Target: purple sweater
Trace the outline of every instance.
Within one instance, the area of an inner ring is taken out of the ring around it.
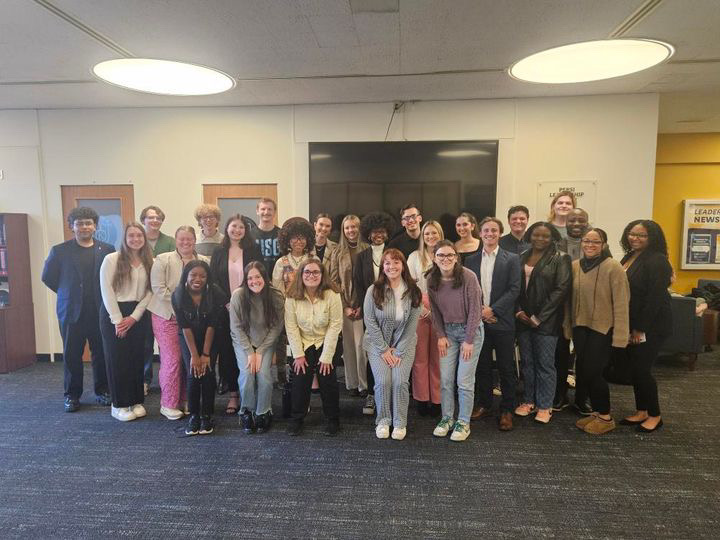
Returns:
[[[446,337],[445,324],[452,323],[466,324],[466,330],[465,343],[473,343],[476,331],[481,321],[481,288],[474,272],[463,267],[463,285],[456,289],[452,288],[453,281],[441,281],[437,291],[428,288],[432,311],[432,323],[439,337]]]

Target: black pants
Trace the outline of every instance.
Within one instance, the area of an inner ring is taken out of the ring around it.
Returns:
[[[215,348],[218,353],[218,369],[220,380],[226,385],[229,392],[239,392],[238,380],[239,376],[239,370],[230,332],[229,327],[229,315],[226,314],[222,324],[216,329],[214,341]]]
[[[146,333],[149,322],[148,311],[144,314],[142,318],[133,325],[124,338],[118,338],[115,333],[115,326],[110,320],[107,310],[102,306],[100,313],[100,326],[106,360],[107,374],[112,402],[115,407],[127,407],[144,403],[143,380],[144,357],[143,353]],[[137,306],[137,302],[119,302],[119,307],[123,317],[130,315]]]
[[[570,341],[562,335],[560,335],[557,342],[555,354],[555,365],[557,377],[556,382],[556,393],[555,395],[556,401],[565,396],[567,392],[568,386],[567,380],[569,372],[570,362]],[[576,390],[576,402],[578,402],[578,395]],[[584,399],[588,396],[580,396]]]
[[[149,385],[152,381],[153,377],[154,343],[154,335],[152,327],[152,324],[148,324],[148,326],[144,343],[144,383]]]
[[[495,351],[502,395],[500,406],[500,413],[511,412],[515,409],[516,394],[518,381],[515,360],[515,331],[496,331],[491,324],[486,324],[483,344],[476,369],[475,384],[475,404],[489,409],[492,407],[493,399],[492,352]]]
[[[192,374],[191,365],[191,354],[183,335],[179,335],[179,337],[185,370],[187,374],[187,387],[188,409],[191,415],[212,416],[214,412],[215,384],[216,386],[214,367],[213,363],[210,364],[209,368],[202,377],[198,378]],[[202,352],[203,343],[195,342],[199,352]]]
[[[97,308],[93,303],[85,303],[82,308],[78,322],[60,324],[60,331],[63,341],[64,381],[64,396],[75,399],[79,399],[83,392],[83,363],[82,358],[86,341],[89,342],[94,383],[94,391],[97,396],[108,392],[108,384],[104,352]]]
[[[301,422],[306,415],[310,401],[313,377],[316,371],[322,400],[324,414],[328,420],[337,420],[339,416],[339,392],[335,369],[331,370],[329,375],[322,375],[319,371],[319,360],[323,348],[316,349],[314,345],[305,350],[305,357],[308,365],[304,373],[292,374],[292,419],[297,422]]]
[[[612,351],[612,328],[605,335],[583,326],[573,328],[573,340],[575,345],[576,359],[576,393],[585,396],[589,395],[593,410],[601,414],[605,415],[610,413],[610,400],[609,387],[603,373],[608,364]]]
[[[646,343],[628,346],[627,350],[637,410],[647,410],[649,416],[661,416],[656,379],[652,374],[652,368],[665,337],[656,334],[646,333]]]

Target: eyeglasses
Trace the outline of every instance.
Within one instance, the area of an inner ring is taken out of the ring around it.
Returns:
[[[309,277],[320,277],[322,273],[321,271],[315,270],[316,271],[310,270],[304,270],[302,275]]]
[[[93,220],[89,219],[90,220],[76,220],[73,222],[73,226],[78,227],[88,227],[96,224]]]
[[[419,214],[412,214],[414,215],[403,216],[401,219],[402,222],[405,222],[416,221],[419,216]]]
[[[603,241],[588,240],[581,240],[581,243],[584,245],[602,245],[603,243]]]
[[[452,253],[450,254],[436,254],[436,258],[441,261],[448,260],[452,260],[456,258],[458,254]]]
[[[641,238],[647,238],[648,236],[648,234],[644,233],[634,233],[630,232],[629,234],[628,232],[628,237]]]

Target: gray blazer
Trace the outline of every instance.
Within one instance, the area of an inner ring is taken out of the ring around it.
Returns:
[[[384,309],[378,309],[373,300],[374,285],[370,285],[366,293],[363,307],[364,321],[366,329],[363,342],[366,351],[372,349],[380,355],[389,348],[395,348],[397,356],[414,358],[417,339],[416,330],[421,307],[411,308],[410,294],[403,297],[403,306],[404,312],[402,321],[398,322],[395,317],[395,294],[386,295]]]

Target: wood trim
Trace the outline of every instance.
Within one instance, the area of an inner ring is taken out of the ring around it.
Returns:
[[[66,223],[66,217],[72,208],[76,208],[78,199],[96,199],[101,200],[120,199],[121,205],[121,213],[124,224],[130,221],[137,221],[137,216],[135,216],[134,197],[134,185],[62,185],[61,191],[63,218],[63,223]],[[64,239],[69,240],[72,236],[72,232],[66,225],[64,228]]]
[[[218,205],[218,199],[229,198],[246,198],[253,199],[265,197],[277,202],[277,184],[203,184],[203,202]],[[278,214],[276,210],[274,221],[277,226]],[[256,216],[251,216],[254,220]]]

